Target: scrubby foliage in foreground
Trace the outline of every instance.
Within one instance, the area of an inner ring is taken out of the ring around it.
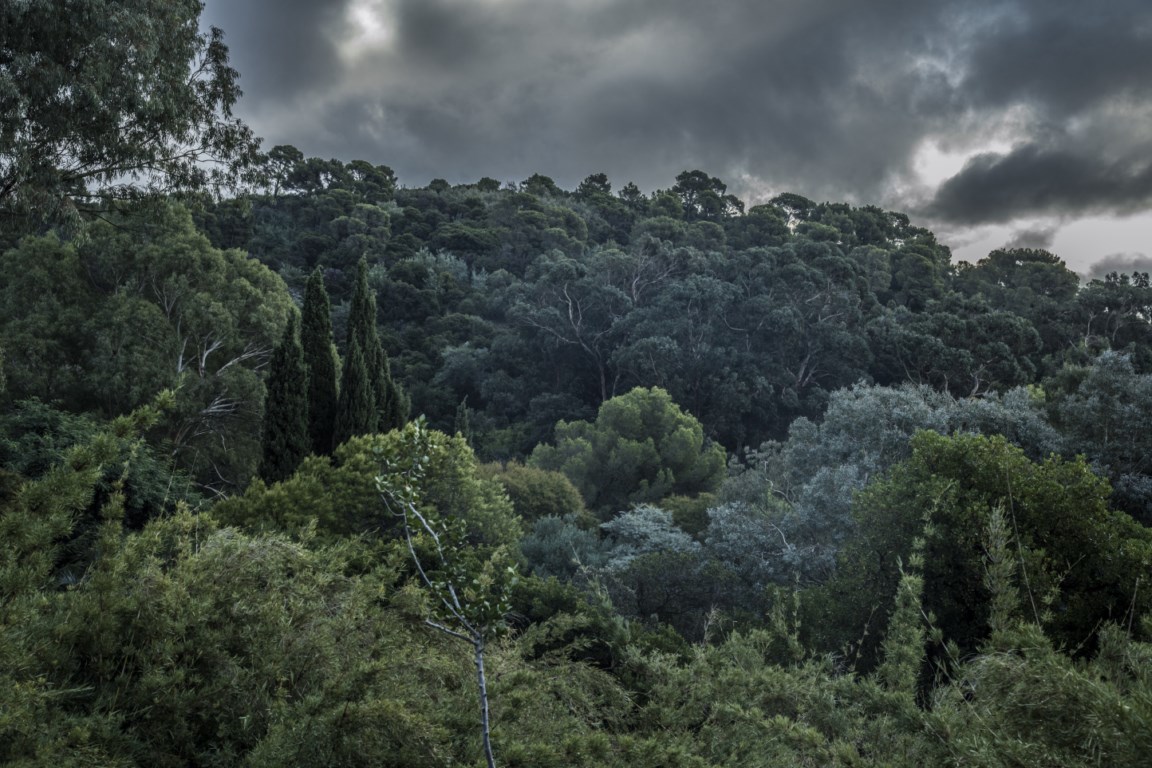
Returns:
[[[396,538],[320,538],[307,526],[295,535],[222,527],[210,513],[191,514],[185,506],[133,533],[123,529],[123,482],[102,503],[93,559],[81,579],[62,587],[57,562],[73,516],[90,504],[108,462],[119,462],[117,446],[156,418],[147,409],[67,451],[61,464],[4,498],[0,580],[0,759],[11,765],[429,765],[474,764],[480,760],[473,676],[467,652],[424,625],[429,597],[412,579],[407,552]],[[962,656],[922,609],[929,586],[926,538],[917,537],[897,578],[874,672],[857,673],[836,654],[816,654],[801,641],[802,595],[776,592],[759,628],[733,631],[720,626],[694,645],[615,615],[600,592],[529,577],[516,591],[510,634],[488,648],[493,737],[499,764],[508,766],[1007,765],[1141,764],[1152,747],[1152,645],[1135,640],[1132,619],[1104,625],[1094,652],[1074,660],[1031,620],[1030,595],[1018,577],[1017,540],[1001,507],[970,507],[982,546],[978,567],[991,632]],[[945,660],[933,668],[926,659],[934,647]],[[912,459],[923,462],[924,444],[916,444]],[[516,522],[508,507],[490,512]]]
[[[21,107],[0,114],[0,764],[19,766],[741,766],[1145,766],[1152,751],[1152,531],[1152,283],[1146,274],[1112,275],[1085,285],[1051,252],[999,249],[975,264],[953,264],[948,248],[902,213],[781,194],[751,208],[698,169],[649,194],[595,172],[569,192],[547,177],[403,188],[386,165],[310,158],[289,145],[263,152],[230,110],[239,94],[219,31],[199,32],[199,1],[89,0],[86,13],[52,13],[62,1],[0,3],[0,66],[12,69],[0,98]]]

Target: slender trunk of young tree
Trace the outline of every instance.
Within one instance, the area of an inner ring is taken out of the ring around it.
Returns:
[[[386,473],[376,477],[377,488],[386,509],[400,521],[405,541],[419,580],[433,597],[433,616],[424,618],[424,624],[444,634],[470,644],[473,648],[480,704],[480,720],[482,743],[487,768],[496,767],[491,741],[489,700],[484,655],[487,639],[503,625],[503,617],[509,609],[508,594],[516,579],[506,580],[506,576],[515,574],[515,566],[500,567],[496,560],[489,561],[504,578],[496,578],[495,592],[490,592],[487,599],[470,601],[453,578],[434,581],[429,574],[429,562],[439,571],[447,571],[452,558],[468,547],[463,529],[446,526],[429,513],[418,509],[416,487],[422,482],[424,467],[427,462],[426,427],[422,416],[404,428],[415,438],[406,453],[404,464],[395,468],[390,460],[385,460]],[[416,548],[414,527],[433,549],[422,558]],[[394,479],[387,477],[391,472],[400,476]]]
[[[480,696],[482,739],[487,768],[496,768],[491,744],[490,733],[489,707],[484,660],[484,637],[478,636],[474,641],[475,653],[475,663],[477,671],[478,687]]]

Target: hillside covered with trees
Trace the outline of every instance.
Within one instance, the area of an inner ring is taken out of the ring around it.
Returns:
[[[651,194],[596,172],[568,191],[547,177],[403,186],[390,168],[358,159],[314,159],[287,145],[264,150],[230,111],[239,95],[219,32],[198,30],[199,4],[134,0],[63,25],[49,2],[4,5],[0,15],[0,505],[0,763],[21,766],[372,766],[1145,765],[1152,745],[1152,284],[1143,272],[1083,282],[1055,254],[1035,249],[998,249],[974,264],[953,261],[949,248],[903,213],[782,194],[750,207],[708,172],[688,169]]]

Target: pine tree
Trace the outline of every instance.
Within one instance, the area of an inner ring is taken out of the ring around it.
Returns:
[[[268,379],[262,445],[262,459],[259,474],[266,483],[278,482],[290,477],[305,456],[309,455],[311,442],[308,433],[308,373],[298,335],[298,320],[296,312],[292,312],[282,338],[273,355]]]
[[[337,378],[338,360],[333,343],[330,300],[323,281],[321,271],[318,266],[309,278],[305,291],[302,313],[301,342],[309,375],[308,405],[309,409],[309,434],[313,453],[319,455],[329,455],[334,448],[333,438],[338,396]]]
[[[334,445],[339,446],[353,436],[377,432],[378,423],[371,383],[359,343],[354,337],[350,342],[344,364],[339,398],[334,427]]]

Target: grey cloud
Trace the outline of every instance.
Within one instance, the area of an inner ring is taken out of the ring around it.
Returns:
[[[941,185],[926,212],[950,221],[962,223],[1005,222],[1026,215],[1080,213],[1106,210],[1129,212],[1152,204],[1152,166],[1146,161],[1109,162],[1099,157],[1029,144],[1003,155],[992,153],[981,155],[971,160],[962,171]]]
[[[1001,107],[1024,101],[1059,119],[1075,114],[1121,92],[1145,99],[1152,93],[1152,81],[1148,76],[1152,69],[1152,5],[1120,1],[1094,4],[1090,14],[1082,4],[1072,8],[1063,3],[1031,3],[1030,14],[980,40],[971,52],[969,69],[963,88],[977,105]]]
[[[1100,279],[1109,273],[1116,272],[1123,274],[1129,274],[1133,272],[1152,273],[1152,257],[1143,253],[1116,253],[1104,257],[1090,265],[1087,276],[1091,279]]]
[[[817,199],[851,200],[900,207],[954,223],[1004,222],[1024,213],[1129,210],[1149,202],[1152,174],[1141,160],[1152,146],[1146,117],[1152,106],[1152,9],[1145,0],[1114,0],[1086,9],[1067,0],[736,0],[713,3],[685,0],[380,0],[394,44],[354,59],[341,58],[342,22],[350,0],[207,0],[207,18],[225,29],[253,116],[269,104],[319,104],[311,119],[253,123],[269,144],[293,143],[309,154],[371,160],[393,166],[404,183],[422,183],[436,176],[467,182],[485,175],[512,181],[540,171],[570,189],[591,172],[606,171],[617,187],[632,179],[647,189],[669,186],[679,171],[697,167],[725,180],[734,192],[793,190]],[[926,206],[893,190],[907,188],[917,150],[928,140],[941,145],[978,146],[982,131],[1003,123],[1012,114],[1021,147],[1003,156],[980,156],[939,189]]]
[[[342,73],[334,39],[339,33],[339,26],[349,0],[207,0],[202,21],[223,29],[232,65],[240,72],[245,101],[252,105],[287,100],[318,85],[337,81]]]
[[[519,26],[514,20],[505,25],[499,24],[500,17],[476,4],[438,0],[407,0],[397,3],[395,31],[399,56],[421,68],[446,69],[459,72],[466,78],[470,71],[460,68],[482,65],[482,58],[503,45],[502,37],[508,33],[509,28]]]
[[[1015,231],[1010,240],[1006,242],[1004,247],[1009,249],[1022,248],[1050,250],[1059,227],[1039,227],[1020,230]]]
[[[397,4],[398,62],[428,62],[410,73],[403,91],[385,99],[385,108],[407,136],[420,136],[423,151],[390,161],[403,176],[458,175],[462,180],[492,173],[493,164],[511,169],[504,175],[546,172],[570,187],[595,169],[606,169],[616,181],[633,180],[648,188],[669,185],[678,171],[696,166],[722,176],[772,177],[804,192],[841,198],[858,188],[864,198],[880,189],[894,161],[900,162],[920,129],[904,116],[917,84],[912,81],[895,88],[895,98],[856,78],[852,35],[880,20],[840,3],[729,3],[720,11],[697,4],[683,4],[682,15],[666,19],[657,4],[638,15],[635,4],[621,4],[601,13],[554,10],[555,25],[548,25],[541,12],[520,7],[515,18],[495,14],[493,7],[448,0],[421,0]],[[608,34],[609,22],[621,8],[629,11]],[[445,69],[462,74],[446,83],[438,74]],[[422,158],[436,159],[438,169],[429,168]],[[642,47],[629,59],[627,47]]]

